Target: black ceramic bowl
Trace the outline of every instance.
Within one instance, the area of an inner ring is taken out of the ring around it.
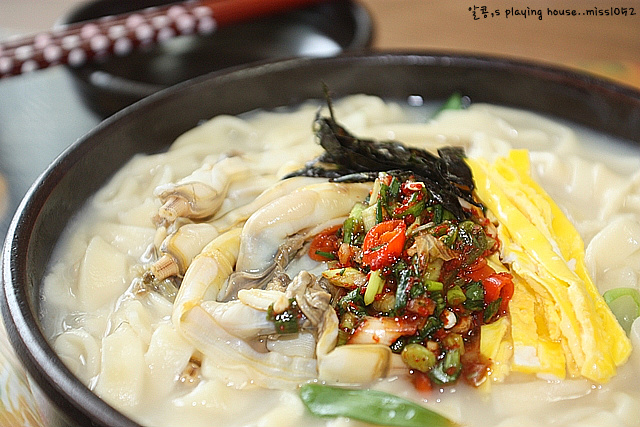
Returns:
[[[214,71],[258,61],[300,57],[323,57],[332,56],[348,51],[362,50],[369,47],[373,33],[372,21],[366,9],[357,3],[349,0],[331,0],[291,11],[226,27],[222,27],[209,36],[197,35],[182,36],[145,50],[140,50],[123,57],[114,56],[103,62],[89,64],[80,68],[69,68],[72,77],[84,100],[90,108],[105,117],[146,96],[180,82]],[[175,2],[175,0],[95,0],[81,4],[62,19],[62,23],[72,23]]]
[[[297,103],[308,98],[322,98],[322,81],[338,96],[356,93],[364,93],[404,100],[410,95],[419,95],[428,100],[443,100],[456,90],[469,96],[473,102],[488,102],[529,109],[561,118],[640,143],[640,93],[580,74],[507,60],[477,57],[398,53],[392,54],[347,55],[317,59],[304,58],[264,64],[228,73],[215,73],[155,94],[112,116],[79,141],[70,146],[44,173],[32,187],[22,202],[11,224],[3,251],[3,316],[13,344],[29,373],[46,398],[46,405],[64,417],[58,425],[137,426],[133,422],[107,405],[76,379],[57,357],[41,332],[39,313],[41,283],[53,248],[70,218],[111,175],[136,153],[162,151],[179,135],[206,119],[221,113],[234,114],[257,108],[268,108]]]

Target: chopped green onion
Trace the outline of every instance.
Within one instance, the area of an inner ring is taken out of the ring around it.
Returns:
[[[395,296],[395,305],[394,309],[396,313],[405,308],[408,301],[410,279],[412,275],[410,270],[406,268],[400,270],[398,274],[398,283]]]
[[[441,258],[436,258],[435,260],[431,260],[427,266],[423,274],[423,280],[427,280],[436,281],[440,278],[442,267],[445,261]]]
[[[402,351],[407,344],[407,337],[403,336],[399,338],[390,345],[390,347],[391,351],[396,354],[401,354]]]
[[[364,301],[359,288],[356,288],[351,291],[341,298],[338,303],[338,306],[342,315],[346,312],[350,312],[355,314],[358,316],[362,316],[366,314],[364,306]]]
[[[604,300],[609,306],[611,310],[616,317],[619,323],[628,335],[635,319],[640,317],[640,292],[634,288],[622,288],[617,288],[606,291],[603,295]]]
[[[345,220],[345,221],[343,225],[343,243],[351,244],[352,242],[352,238],[354,233],[355,227],[357,221],[355,218],[349,217]]]
[[[389,186],[381,182],[381,186],[379,196],[379,201],[381,201],[383,205],[388,206],[389,202]]]
[[[436,363],[436,356],[433,352],[422,345],[416,343],[412,343],[405,346],[402,351],[401,354],[402,359],[407,366],[411,369],[415,369],[424,373],[428,373]]]
[[[380,223],[383,222],[384,218],[383,213],[382,202],[379,198],[376,204],[376,223]]]
[[[426,288],[424,284],[420,282],[414,282],[409,291],[409,294],[411,298],[415,298],[424,295],[426,292]]]
[[[455,333],[449,333],[442,339],[442,343],[446,349],[460,349],[461,354],[464,354],[464,341],[462,335]]]
[[[297,333],[299,330],[298,319],[299,309],[295,298],[291,298],[289,301],[289,307],[284,311],[279,313],[275,312],[272,304],[268,307],[267,314],[267,320],[272,321],[273,322],[277,332],[281,334],[288,334]]]
[[[442,238],[443,243],[448,247],[452,247],[454,243],[455,243],[458,236],[458,229],[455,225],[451,224],[448,229],[446,233]]]
[[[470,282],[465,291],[466,300],[462,305],[467,309],[473,311],[481,311],[484,307],[484,289],[481,281]]]
[[[349,214],[349,217],[356,218],[354,219],[361,220],[362,218],[362,212],[366,207],[366,206],[363,202],[359,202],[354,205]]]
[[[455,382],[458,379],[462,369],[460,358],[460,349],[452,349],[447,351],[444,358],[438,362],[434,368],[429,373],[430,378],[434,383],[442,385]]]
[[[443,290],[444,286],[442,282],[433,280],[425,280],[424,283],[425,286],[428,292],[438,292]]]
[[[441,224],[443,220],[443,206],[440,204],[436,204],[438,205],[433,206],[433,211],[434,215],[433,218],[433,222],[436,224]]]
[[[467,107],[468,99],[469,98],[465,99],[460,93],[456,92],[451,95],[439,109],[434,113],[432,117],[437,117],[442,111],[449,110],[461,110]]]
[[[381,270],[375,270],[370,273],[369,281],[367,282],[364,297],[364,301],[365,305],[371,304],[374,300],[376,295],[382,291],[384,287],[385,281],[381,274]]]
[[[421,214],[422,214],[425,209],[425,202],[423,201],[418,201],[402,212],[398,217],[403,218],[409,215],[414,215],[412,216],[417,217]]]
[[[312,414],[322,417],[345,417],[377,425],[404,427],[454,427],[458,424],[441,415],[418,404],[391,394],[375,390],[362,389],[360,390],[316,384],[305,384],[300,389],[300,397],[307,408]]]
[[[455,219],[455,216],[448,210],[444,209],[443,212],[443,221],[451,220]]]
[[[419,200],[419,194],[421,194],[417,191],[414,191],[407,202],[408,205],[415,203]]]
[[[446,306],[445,298],[444,297],[441,292],[430,292],[429,296],[436,304],[436,308],[435,313],[441,314]]]
[[[334,254],[333,253],[319,250],[317,250],[316,249],[315,254],[320,256],[329,260],[335,260],[336,258]]]
[[[460,287],[456,285],[447,291],[447,301],[449,305],[453,307],[461,304],[466,301],[466,296]]]
[[[463,108],[462,97],[460,93],[456,92],[457,93],[453,93],[441,108],[444,109],[451,109],[458,110]]]
[[[435,316],[429,316],[425,325],[419,332],[418,337],[418,342],[422,341],[428,338],[432,338],[433,334],[439,330],[443,327],[443,322]]]
[[[381,188],[381,183],[380,179],[376,179],[373,184],[369,200],[369,206],[375,206],[379,198],[379,196]]]
[[[340,330],[351,330],[355,329],[359,319],[355,314],[350,312],[346,312],[342,317],[340,321],[339,326]]]
[[[365,229],[364,232],[368,231],[372,228],[377,224],[377,204],[372,205],[362,210],[362,217],[363,225]]]
[[[400,184],[399,180],[395,177],[393,177],[389,186],[389,194],[393,199],[397,198],[400,192]]]
[[[355,204],[349,214],[349,218],[353,219],[357,222],[362,222],[362,215],[363,211],[366,207],[365,203],[360,202]]]
[[[463,266],[471,265],[484,251],[489,248],[487,245],[487,237],[482,227],[472,221],[469,220],[461,222],[458,226],[458,233],[457,238],[459,242],[463,243],[463,245],[468,247],[471,249],[466,252]]]
[[[483,315],[483,319],[484,323],[489,323],[489,322],[498,312],[502,299],[503,298],[497,298],[497,299],[489,303],[485,309]]]

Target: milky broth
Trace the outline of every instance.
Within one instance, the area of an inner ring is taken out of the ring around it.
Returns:
[[[137,295],[132,288],[153,258],[149,247],[158,246],[160,236],[152,220],[161,204],[153,191],[159,186],[180,180],[205,163],[218,161],[226,152],[244,153],[254,169],[263,164],[263,170],[231,182],[227,199],[220,208],[224,213],[251,201],[266,187],[322,152],[312,135],[312,124],[319,104],[312,102],[295,109],[253,112],[240,117],[220,116],[182,135],[166,153],[136,156],[100,190],[69,225],[54,252],[43,286],[41,315],[46,334],[57,353],[78,378],[107,402],[143,425],[152,426],[360,426],[365,424],[344,418],[321,419],[308,415],[294,388],[270,389],[258,387],[246,372],[224,373],[215,358],[204,355],[198,377],[181,376],[197,349],[172,324],[172,303],[155,291]],[[445,111],[430,120],[435,104],[411,106],[358,94],[335,102],[335,114],[339,123],[362,138],[391,139],[432,150],[445,145],[463,145],[470,157],[495,158],[513,148],[528,148],[531,153],[532,174],[571,219],[585,241],[587,266],[601,292],[618,286],[640,287],[640,148],[583,128],[522,111],[477,103],[462,111]],[[489,380],[490,385],[475,389],[463,383],[426,393],[418,392],[400,369],[392,369],[393,375],[369,386],[419,402],[467,426],[640,426],[640,393],[636,384],[640,368],[636,350],[609,383],[600,386],[583,379],[550,381],[512,372],[502,384]],[[308,259],[295,262],[288,271],[308,269],[319,273],[324,267]],[[635,323],[631,335],[635,349],[640,343],[640,323]]]

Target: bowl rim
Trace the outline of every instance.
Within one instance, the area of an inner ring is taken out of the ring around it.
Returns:
[[[37,315],[27,298],[26,284],[30,279],[26,272],[27,260],[25,255],[30,242],[30,235],[40,209],[46,203],[49,190],[59,182],[68,167],[79,159],[88,146],[103,130],[128,120],[135,120],[137,111],[150,109],[159,104],[170,102],[188,90],[194,90],[206,82],[215,81],[221,84],[230,81],[269,74],[280,71],[295,70],[306,65],[321,63],[330,65],[345,64],[355,64],[362,66],[372,63],[410,65],[460,67],[481,67],[487,70],[511,69],[519,73],[532,74],[536,77],[628,99],[640,110],[640,91],[597,77],[569,69],[532,62],[482,55],[410,51],[386,51],[382,52],[353,52],[326,58],[296,58],[252,64],[213,72],[176,85],[153,94],[133,104],[103,121],[64,150],[35,181],[21,201],[11,221],[2,249],[2,270],[3,288],[1,298],[2,315],[11,344],[22,359],[28,373],[51,401],[73,418],[77,418],[93,425],[115,425],[136,427],[140,425],[107,404],[80,382],[58,358],[38,325]]]

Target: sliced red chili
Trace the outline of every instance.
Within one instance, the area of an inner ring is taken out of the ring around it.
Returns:
[[[514,287],[512,277],[509,273],[503,272],[501,273],[495,273],[490,275],[482,280],[482,283],[485,290],[485,303],[490,303],[501,297],[500,308],[500,312],[505,313],[508,308],[508,304],[514,293]]]
[[[373,270],[378,270],[395,262],[402,253],[406,237],[405,235],[406,227],[404,220],[390,220],[378,224],[370,229],[366,235],[363,244],[363,256],[362,261],[364,265],[368,266]]]
[[[316,261],[325,261],[335,259],[337,259],[337,252],[341,244],[341,240],[338,236],[337,232],[342,226],[338,225],[326,229],[322,231],[314,237],[310,245],[309,252],[309,257]]]

